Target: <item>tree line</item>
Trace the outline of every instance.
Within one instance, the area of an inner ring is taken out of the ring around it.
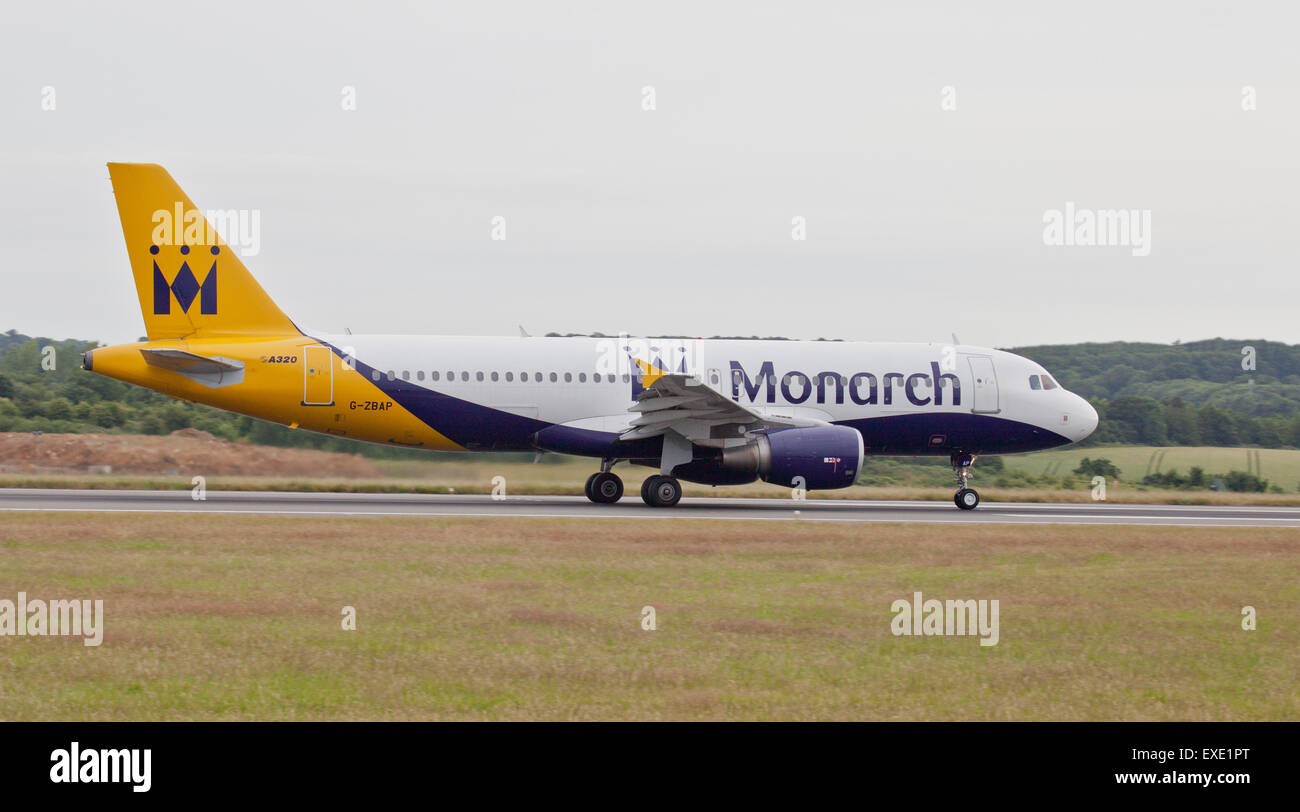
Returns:
[[[1300,448],[1300,347],[1274,342],[1211,340],[1169,345],[1117,342],[1013,348],[1009,350],[1039,362],[1063,385],[1090,400],[1101,415],[1099,429],[1085,444],[1207,445]],[[80,353],[99,345],[95,342],[33,338],[11,330],[0,334],[0,431],[101,432],[164,434],[187,426],[201,429],[223,438],[280,446],[305,446],[385,457],[420,457],[420,452],[313,434],[183,401],[80,370]],[[53,347],[53,368],[50,364],[48,347]]]

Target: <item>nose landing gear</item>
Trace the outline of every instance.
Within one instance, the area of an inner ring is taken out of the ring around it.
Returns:
[[[980,499],[978,492],[968,487],[967,482],[970,476],[970,469],[975,459],[973,455],[962,452],[956,452],[951,455],[951,461],[957,486],[954,496],[954,502],[958,508],[965,510],[971,510],[978,506]]]

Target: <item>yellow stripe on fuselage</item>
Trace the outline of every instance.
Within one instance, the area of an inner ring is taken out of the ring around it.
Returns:
[[[294,427],[370,442],[447,451],[467,450],[425,424],[337,356],[332,350],[303,335],[278,338],[199,340],[161,340],[93,349],[92,371],[179,398]],[[147,363],[143,349],[175,349],[205,357],[230,359],[244,363],[243,382],[212,388],[179,372]],[[313,366],[308,367],[307,348],[323,348],[311,353]]]

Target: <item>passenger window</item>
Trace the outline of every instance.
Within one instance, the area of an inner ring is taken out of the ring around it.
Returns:
[[[469,375],[468,371],[462,371],[461,376],[461,380],[466,383],[469,379]]]
[[[435,370],[430,373],[431,381],[438,381],[440,377],[440,373]]]
[[[447,371],[447,380],[450,382],[454,381],[455,377],[454,371]]]
[[[424,371],[420,370],[416,374],[418,380],[423,381],[425,377]]]
[[[386,374],[388,382],[395,380],[395,373],[393,370],[389,370]]]
[[[484,373],[479,370],[476,374],[476,380],[480,382],[484,381]]]
[[[572,373],[566,372],[564,375],[564,379],[566,383],[571,383],[573,378]]]
[[[540,372],[534,372],[534,380],[537,382],[543,382],[543,374]]]
[[[583,373],[579,373],[578,379],[580,383],[585,383],[586,381],[586,374],[584,371]]]
[[[1032,390],[1041,390],[1041,385],[1040,380],[1038,375],[1030,375],[1029,378],[1029,383]]]
[[[497,382],[499,378],[499,376],[497,372],[493,371],[491,374],[491,379],[493,382]]]
[[[508,371],[505,375],[505,379],[508,383],[513,381],[513,373]]]
[[[625,383],[629,383],[630,381],[630,375],[625,373],[622,377],[623,382]]]
[[[410,372],[408,371],[403,371],[402,375],[402,379],[406,381],[410,381]]]
[[[377,370],[372,370],[372,379],[375,381],[379,381],[381,377],[381,373]]]

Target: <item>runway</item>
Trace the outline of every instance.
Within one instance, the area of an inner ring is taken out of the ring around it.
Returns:
[[[185,513],[222,513],[291,516],[454,517],[698,519],[781,521],[888,522],[967,524],[978,523],[1120,525],[1164,525],[1229,527],[1300,527],[1300,507],[1140,505],[1097,502],[1073,504],[986,502],[973,511],[960,511],[950,502],[814,499],[798,502],[788,499],[690,498],[671,509],[649,508],[633,493],[614,505],[596,505],[579,496],[508,496],[500,500],[487,495],[381,494],[209,491],[201,502],[193,499],[191,491],[137,491],[39,489],[0,489],[0,511],[14,512]]]

